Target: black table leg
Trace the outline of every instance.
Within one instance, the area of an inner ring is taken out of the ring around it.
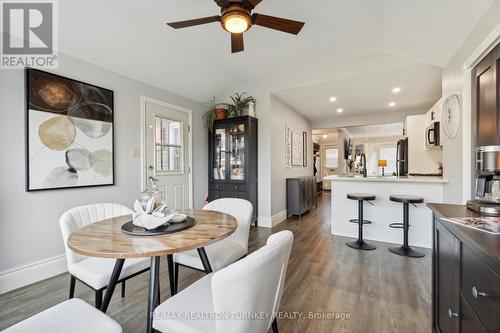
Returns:
[[[168,254],[167,257],[168,271],[171,296],[173,296],[177,293],[176,282],[175,284],[174,273],[174,267],[173,256],[172,254]]]
[[[204,247],[202,247],[197,249],[199,255],[203,265],[204,269],[207,274],[212,273],[213,271],[211,267],[210,263],[205,250]]]
[[[108,307],[115,288],[118,280],[120,276],[125,259],[120,258],[116,260],[115,265],[108,284],[103,301],[101,305],[100,310],[105,313],[106,312]]]
[[[159,283],[160,257],[158,255],[157,257],[151,257],[150,271],[149,284],[148,303],[147,324],[147,333],[152,333],[156,331],[152,328],[154,311],[158,305],[159,301],[158,297]]]

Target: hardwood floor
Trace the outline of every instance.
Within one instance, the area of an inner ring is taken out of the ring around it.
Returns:
[[[301,222],[296,218],[291,218],[272,229],[251,227],[249,247],[251,252],[263,245],[270,234],[286,229],[291,230],[295,236],[281,308],[283,318],[277,320],[281,332],[364,332],[431,332],[431,259],[429,250],[423,249],[427,257],[420,259],[401,257],[387,251],[389,244],[375,242],[378,248],[374,251],[362,251],[351,249],[344,244],[348,238],[330,235],[330,203],[329,194],[325,192],[318,207],[302,217]],[[69,275],[63,274],[58,276],[0,295],[0,330],[68,298]],[[120,298],[120,288],[116,289],[108,311],[109,315],[122,325],[124,332],[144,332],[146,318],[148,274],[143,274],[128,281],[126,298]],[[203,275],[203,273],[181,268],[179,290],[185,288]],[[77,281],[75,296],[93,304],[94,294],[86,287]],[[166,262],[162,261],[161,290],[163,300],[169,295],[168,276],[165,270]],[[311,313],[316,317],[310,318]]]

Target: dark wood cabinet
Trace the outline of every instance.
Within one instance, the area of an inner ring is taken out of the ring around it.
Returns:
[[[458,322],[453,316],[449,317],[449,311],[455,313],[459,313],[459,296],[458,291],[460,286],[459,283],[460,245],[459,241],[445,228],[437,223],[435,231],[435,248],[436,254],[434,259],[434,265],[436,280],[436,290],[438,302],[435,311],[436,325],[439,329],[439,332],[446,333],[458,332]]]
[[[477,125],[476,146],[500,145],[500,81],[499,77],[500,71],[500,43],[488,55],[487,54],[473,70],[473,102]]]
[[[286,181],[286,192],[287,214],[287,218],[294,215],[301,217],[302,215],[313,207],[317,205],[316,186],[316,177],[312,176],[303,176],[305,177],[287,178]]]
[[[253,221],[257,225],[258,208],[257,183],[258,170],[257,157],[258,152],[257,147],[258,143],[257,138],[257,119],[249,116],[238,117],[215,121],[213,131],[209,133],[208,143],[209,149],[209,166],[208,171],[209,175],[208,194],[208,200],[210,201],[221,198],[240,198],[245,199],[251,202],[253,206]]]
[[[447,221],[446,218],[461,216],[475,217],[479,216],[462,205],[428,204],[434,213],[433,228],[433,267],[432,280],[433,294],[432,299],[433,331],[441,333],[455,333],[500,332],[500,235],[494,235]]]

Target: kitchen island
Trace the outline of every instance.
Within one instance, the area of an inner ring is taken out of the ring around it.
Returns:
[[[363,229],[365,240],[371,240],[401,244],[403,239],[403,230],[388,227],[390,223],[403,221],[403,205],[389,200],[390,195],[415,195],[423,197],[425,202],[431,202],[438,203],[443,202],[443,189],[448,180],[438,177],[374,177],[342,176],[326,176],[323,181],[331,181],[332,196],[331,227],[331,234],[356,238],[358,230],[357,224],[349,222],[349,219],[357,218],[357,201],[347,199],[347,193],[369,193],[376,196],[376,200],[372,202],[373,206],[365,202],[364,207],[364,219],[371,220],[372,224],[365,225]],[[432,212],[425,204],[419,204],[414,207],[410,205],[410,218],[409,241],[410,245],[431,248],[432,240]]]

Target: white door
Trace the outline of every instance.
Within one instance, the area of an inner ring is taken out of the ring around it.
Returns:
[[[189,111],[184,112],[180,108],[170,107],[163,103],[146,99],[144,100],[145,138],[145,182],[151,176],[157,178],[169,208],[176,210],[186,208],[192,208],[191,178],[190,159],[191,155],[190,132],[190,115]]]

